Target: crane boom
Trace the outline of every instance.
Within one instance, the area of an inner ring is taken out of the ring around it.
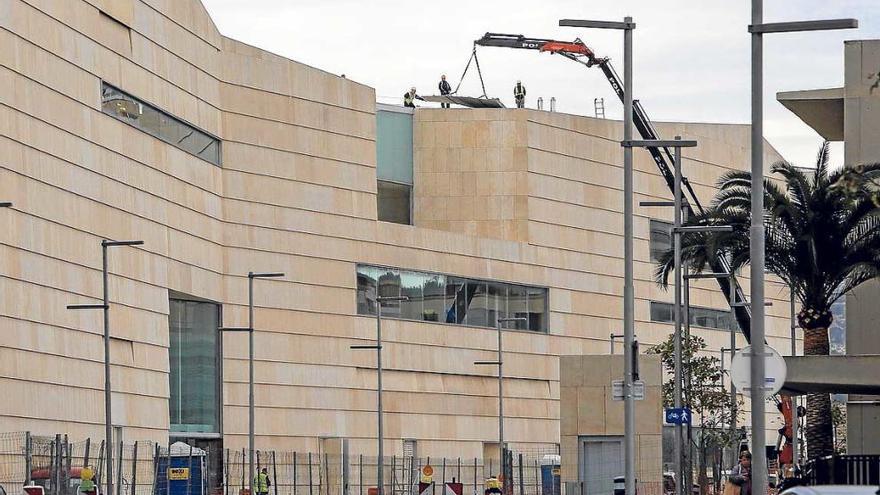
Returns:
[[[618,98],[623,101],[625,97],[622,81],[607,58],[600,58],[580,39],[569,42],[538,38],[529,38],[522,35],[495,33],[488,33],[474,42],[475,46],[527,49],[558,54],[588,67],[599,66]],[[726,297],[731,306],[737,322],[746,339],[750,342],[751,311],[747,305],[744,293],[735,278],[720,277],[716,279],[723,293],[729,296],[733,288],[732,297]],[[675,162],[670,148],[649,147],[648,150],[654,160],[670,191],[674,191],[674,174],[669,164]],[[659,135],[638,100],[634,100],[633,109],[633,123],[643,140],[659,140]],[[687,178],[683,177],[682,182],[684,186],[682,202],[689,217],[696,212],[701,214],[705,211]],[[726,259],[718,257],[710,265],[714,273],[731,273],[730,266]]]

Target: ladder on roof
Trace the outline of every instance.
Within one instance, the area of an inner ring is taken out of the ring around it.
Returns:
[[[604,98],[594,98],[594,113],[596,118],[605,119],[605,109]]]

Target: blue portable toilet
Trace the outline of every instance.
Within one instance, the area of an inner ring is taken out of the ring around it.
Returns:
[[[561,457],[558,455],[544,455],[541,460],[541,487],[542,485],[541,495],[561,495],[561,482],[560,471]]]
[[[157,464],[157,479],[155,495],[206,495],[206,462],[207,452],[197,447],[193,447],[183,442],[176,442],[170,446],[170,456],[160,455]],[[170,457],[170,469],[168,465]]]

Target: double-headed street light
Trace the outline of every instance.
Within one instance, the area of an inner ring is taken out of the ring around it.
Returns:
[[[223,331],[238,332],[247,332],[249,337],[248,351],[249,379],[248,424],[249,466],[249,483],[250,493],[253,494],[253,488],[255,473],[254,468],[255,446],[255,420],[254,397],[254,280],[258,278],[277,278],[286,276],[281,272],[248,272],[248,327],[224,327],[219,330]]]
[[[750,363],[751,381],[750,385],[752,436],[752,484],[759,493],[767,488],[767,473],[765,417],[765,331],[764,284],[765,261],[764,216],[756,213],[764,211],[764,186],[763,182],[764,166],[763,125],[763,34],[858,28],[857,19],[840,19],[793,22],[763,23],[763,0],[751,0],[752,11],[751,22],[747,30],[751,33],[751,175],[752,179],[751,196],[750,253],[751,277],[751,350]]]
[[[632,148],[624,146],[624,256],[625,260],[624,275],[624,358],[625,363],[624,378],[624,413],[625,491],[627,495],[635,495],[635,407],[633,389],[636,356],[633,355],[634,344],[634,287],[633,184],[633,169]],[[623,141],[632,141],[633,115],[633,76],[632,35],[636,25],[631,17],[625,17],[623,22],[615,21],[582,20],[564,19],[559,22],[559,26],[599,29],[614,29],[623,31],[624,84],[623,93],[624,113],[623,122]]]
[[[475,361],[474,365],[497,365],[498,369],[498,409],[499,413],[498,420],[499,442],[499,449],[502,469],[502,473],[505,465],[505,453],[504,432],[503,425],[504,421],[503,404],[503,352],[502,335],[503,323],[514,322],[526,322],[529,320],[524,317],[507,317],[503,318],[498,318],[496,322],[497,338],[497,359],[494,361]]]
[[[378,443],[377,462],[377,485],[378,495],[384,495],[384,420],[382,394],[383,394],[382,373],[383,369],[382,364],[382,340],[381,325],[382,307],[384,302],[405,301],[409,299],[407,296],[377,296],[375,297],[376,311],[376,330],[377,332],[376,343],[371,345],[353,345],[349,348],[356,350],[376,350],[377,356],[377,439]]]
[[[106,494],[113,495],[112,464],[113,458],[112,423],[111,398],[110,351],[109,288],[108,279],[108,248],[113,247],[134,246],[143,245],[145,241],[139,240],[115,241],[105,239],[101,241],[102,252],[103,304],[78,304],[68,305],[66,309],[79,310],[103,309],[104,351],[104,383],[105,423],[106,481]]]

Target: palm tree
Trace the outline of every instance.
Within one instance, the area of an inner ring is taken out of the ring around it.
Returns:
[[[863,283],[880,275],[880,229],[875,178],[880,176],[880,163],[831,172],[828,167],[829,150],[826,142],[818,154],[815,171],[806,172],[786,162],[772,165],[771,173],[781,179],[781,183],[764,179],[765,191],[766,269],[790,286],[802,307],[796,318],[802,331],[805,355],[829,355],[828,329],[833,319],[831,307],[834,302]],[[689,233],[682,236],[682,257],[693,271],[703,271],[715,257],[726,257],[735,271],[749,264],[749,230],[751,219],[751,173],[735,171],[722,176],[718,184],[719,189],[709,209],[691,220],[689,225],[731,225],[734,229],[729,233]],[[807,400],[807,422],[806,433],[810,458],[829,455],[834,452],[831,405],[829,394],[809,394]],[[663,254],[656,272],[658,281],[665,287],[673,267],[673,252]]]

